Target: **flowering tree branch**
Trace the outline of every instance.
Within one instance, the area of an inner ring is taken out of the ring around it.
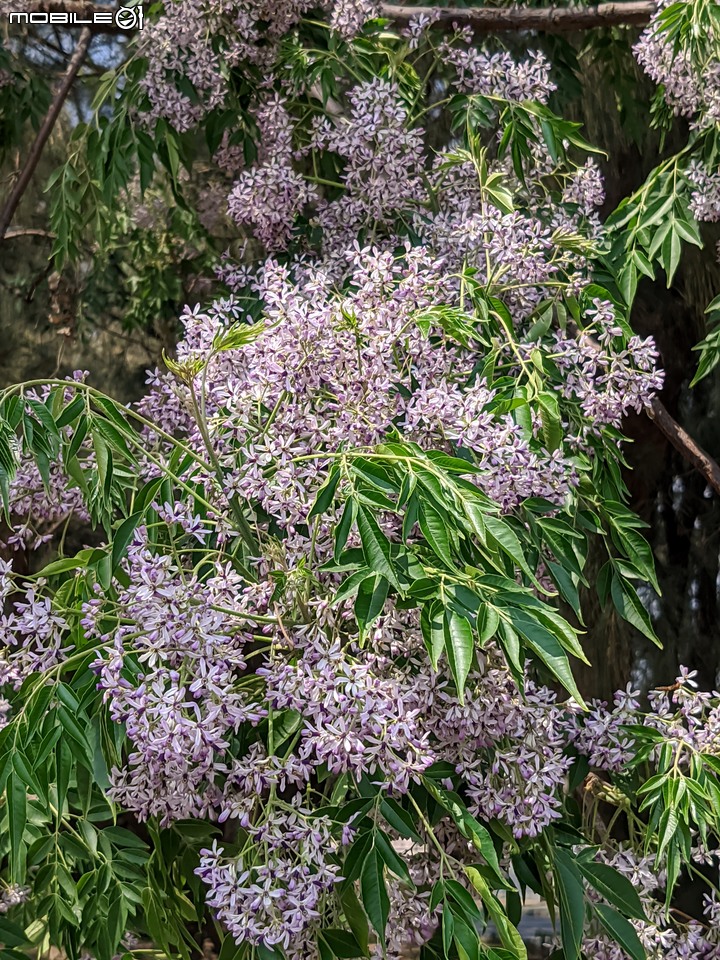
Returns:
[[[716,493],[720,494],[720,465],[702,449],[669,413],[665,407],[658,399],[654,399],[647,409],[648,416],[653,420],[658,428],[681,455],[701,474]]]
[[[19,203],[31,179],[46,143],[54,127],[75,78],[87,54],[92,38],[92,32],[87,28],[83,28],[67,69],[57,89],[53,100],[11,193],[0,213],[0,241],[4,238]]]

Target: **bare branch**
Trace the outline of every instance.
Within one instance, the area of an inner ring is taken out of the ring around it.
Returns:
[[[701,474],[716,493],[720,494],[720,465],[696,443],[690,435],[678,424],[659,400],[655,399],[646,411],[648,415],[667,439],[683,457],[687,461]]]
[[[92,32],[85,27],[81,33],[67,69],[56,91],[50,107],[44,119],[18,178],[4,206],[0,212],[0,242],[4,239],[18,205],[31,179],[46,143],[55,125],[74,80],[87,54],[92,38]]]
[[[55,234],[46,230],[34,228],[10,228],[5,231],[4,239],[12,239],[25,236],[40,237],[52,240],[55,240]]]
[[[422,15],[435,19],[439,25],[450,27],[454,22],[461,26],[469,25],[477,32],[493,32],[533,30],[545,32],[569,32],[616,25],[643,25],[649,21],[657,5],[651,0],[629,0],[629,2],[612,2],[586,7],[558,7],[538,8],[516,7],[501,8],[479,7],[457,8],[423,7],[382,4],[382,15],[397,21],[407,21]]]

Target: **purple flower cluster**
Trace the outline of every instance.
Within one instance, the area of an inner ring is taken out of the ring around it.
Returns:
[[[587,216],[592,215],[596,208],[601,206],[605,199],[604,185],[602,175],[595,160],[591,158],[582,166],[578,168],[570,177],[567,182],[562,197],[563,203],[577,204],[581,213]]]
[[[179,0],[164,7],[162,15],[146,27],[140,40],[140,51],[147,58],[148,68],[140,84],[148,99],[148,107],[141,116],[149,124],[160,118],[167,119],[180,132],[194,128],[207,113],[225,102],[228,92],[227,69],[248,64],[266,69],[271,68],[277,56],[279,42],[314,5],[312,0],[188,0]],[[379,14],[376,0],[336,0],[330,19],[331,26],[348,39],[358,32],[365,22]],[[181,89],[189,83],[193,86],[194,98]]]
[[[573,500],[591,433],[648,403],[662,383],[652,342],[622,337],[610,304],[596,300],[580,333],[528,338],[532,311],[564,288],[579,294],[587,276],[583,258],[598,230],[593,210],[602,202],[602,179],[594,163],[556,176],[565,186],[561,204],[548,210],[541,180],[556,167],[536,147],[524,185],[510,167],[459,149],[442,150],[433,163],[402,86],[382,77],[341,92],[342,108],[300,130],[290,92],[271,72],[262,96],[253,107],[260,135],[257,163],[248,169],[230,131],[215,154],[218,166],[236,179],[227,201],[229,215],[272,252],[301,251],[252,269],[225,259],[217,272],[234,293],[210,306],[185,309],[181,341],[166,373],[154,372],[139,408],[149,421],[142,480],[160,476],[174,436],[192,453],[179,499],[158,492],[145,525],[137,527],[111,594],[100,589],[83,607],[83,639],[98,649],[94,670],[109,714],[128,734],[127,754],[111,771],[109,796],[140,819],[212,818],[239,841],[203,850],[197,874],[208,888],[207,903],[238,943],[282,948],[288,960],[300,960],[318,928],[327,924],[343,851],[357,827],[334,823],[310,809],[323,775],[366,778],[401,799],[437,759],[452,763],[447,787],[461,791],[474,816],[502,821],[517,840],[535,837],[561,816],[572,750],[585,754],[596,769],[613,773],[626,762],[631,747],[621,728],[638,710],[630,692],[583,715],[528,679],[519,685],[490,639],[459,700],[445,661],[436,672],[428,662],[418,611],[387,604],[362,645],[350,602],[332,604],[338,575],[322,566],[333,553],[337,508],[309,517],[319,488],[337,451],[374,447],[395,431],[425,448],[467,454],[478,468],[474,482],[507,513],[530,497],[542,497],[558,508]],[[284,35],[312,6],[307,0],[181,0],[140,38],[151,55],[143,85],[150,107],[145,119],[165,118],[188,131],[227,97],[226,67],[271,68]],[[70,626],[40,583],[16,602],[12,567],[0,566],[2,682],[18,688],[31,672],[52,670],[66,656]],[[523,60],[451,46],[442,49],[462,93],[546,103],[553,89],[545,57],[532,52]],[[426,849],[408,851],[412,886],[391,879],[391,951],[428,940],[438,920],[428,894],[440,867]],[[718,750],[720,712],[682,679],[682,692],[653,704],[657,723],[692,748]],[[53,514],[25,463],[12,490],[14,516],[30,518],[22,542],[42,542],[56,522],[81,509],[79,495],[53,474],[59,493]],[[552,368],[561,411],[586,423],[556,445],[547,441],[530,383],[539,382],[537,355]],[[337,0],[330,12],[332,26],[347,38],[379,9],[366,0]],[[299,170],[311,150],[338,159],[337,194],[324,194]],[[478,859],[453,824],[441,822],[432,838],[460,866]],[[470,283],[510,311],[506,326],[471,304]],[[304,213],[322,237],[317,251],[297,227]],[[649,899],[660,879],[644,862],[636,864]],[[444,323],[450,316],[470,325],[472,336],[454,338]],[[480,373],[490,360],[505,368],[499,386]],[[428,22],[414,21],[406,37],[413,48]],[[502,392],[511,376],[520,384],[510,403]],[[396,522],[378,510],[378,524],[391,535]],[[667,936],[655,922],[642,936]],[[601,956],[605,940],[587,940]],[[10,708],[0,699],[0,727]]]
[[[267,700],[275,708],[289,708],[302,713],[304,720],[302,736],[298,748],[299,760],[325,764],[335,774],[350,772],[359,777],[364,773],[395,791],[405,792],[411,780],[416,780],[437,758],[429,746],[429,734],[420,711],[407,700],[408,692],[398,680],[383,674],[383,664],[369,655],[354,657],[351,652],[337,645],[327,648],[327,640],[319,635],[313,644],[305,646],[302,657],[297,663],[258,670],[267,680]]]
[[[202,852],[197,874],[208,887],[207,902],[237,941],[258,945],[282,947],[288,958],[295,957],[321,916],[328,895],[341,878],[339,868],[333,859],[339,845],[333,834],[331,822],[296,803],[292,805],[274,806],[271,817],[246,828],[251,844],[247,852],[235,858],[223,858],[224,849],[216,844]]]
[[[18,440],[13,438],[14,453],[18,462],[16,471],[8,485],[8,531],[0,541],[0,547],[16,551],[37,551],[67,527],[71,521],[88,522],[90,517],[82,492],[70,479],[59,460],[48,458],[46,476],[42,474],[32,453],[23,453]],[[26,397],[34,403],[45,403],[50,393],[49,386],[38,390],[27,390]],[[77,453],[92,463],[95,455],[86,440]],[[68,381],[83,382],[87,375],[87,371],[76,371]],[[65,402],[70,402],[73,395],[70,386],[65,393]],[[66,427],[63,432],[68,439],[72,428]]]
[[[202,582],[173,563],[172,557],[151,553],[144,542],[146,531],[140,528],[129,551],[125,569],[131,584],[118,594],[117,605],[122,619],[113,618],[111,633],[100,633],[106,610],[89,602],[83,623],[87,636],[95,637],[105,650],[96,664],[100,687],[113,719],[124,724],[134,748],[123,767],[112,769],[110,796],[142,818],[157,816],[164,822],[178,818],[204,815],[222,799],[215,779],[226,770],[223,758],[233,732],[245,723],[255,724],[266,715],[266,709],[249,698],[240,681],[246,665],[243,650],[253,632],[242,606],[243,580],[229,567],[219,568],[214,576]]]
[[[556,348],[551,355],[563,374],[563,392],[566,397],[580,400],[583,413],[587,419],[588,429],[605,424],[619,426],[624,415],[630,410],[640,411],[651,402],[653,395],[663,387],[663,373],[656,367],[658,354],[652,339],[631,336],[622,350],[614,350],[613,341],[623,333],[617,324],[612,304],[596,299],[593,307],[586,313],[590,324],[575,337],[568,337],[558,331],[554,334]]]
[[[316,195],[313,187],[303,176],[293,170],[292,123],[281,98],[275,97],[261,104],[255,112],[261,133],[260,144],[261,164],[240,174],[228,199],[228,213],[239,224],[251,224],[257,237],[269,251],[284,248],[288,243],[296,217]]]
[[[441,684],[435,683],[425,707],[428,724],[438,742],[435,748],[439,755],[455,764],[465,783],[472,813],[484,819],[496,817],[508,825],[517,837],[536,836],[560,814],[563,788],[570,762],[566,753],[567,741],[564,724],[565,712],[549,689],[528,682],[522,692],[497,654],[490,651],[490,659],[481,673],[471,675],[463,707]]]
[[[62,662],[73,645],[68,642],[69,623],[54,608],[52,598],[43,591],[47,581],[39,579],[34,582],[22,583],[22,600],[13,600],[11,611],[0,615],[0,686],[8,685],[18,690],[31,673],[48,671]],[[11,577],[12,570],[9,563],[2,562],[0,566],[0,596],[3,600],[17,589]],[[4,701],[1,709],[5,723],[7,708]]]
[[[665,35],[660,16],[669,7],[671,0],[662,0],[656,7],[649,25],[642,34],[634,49],[637,60],[652,80],[663,88],[663,95],[668,105],[676,115],[695,118],[694,126],[709,127],[720,122],[720,61],[718,57],[716,28],[711,20],[710,25],[694,24],[689,32],[687,41],[677,47],[674,39]],[[680,0],[685,5],[690,6],[689,0]]]
[[[604,702],[593,702],[587,712],[581,715],[572,714],[569,727],[571,741],[579,752],[585,755],[593,768],[610,772],[621,772],[634,753],[634,742],[623,729],[624,724],[633,723],[640,706],[638,699],[639,693],[628,686],[625,691],[619,691],[615,694],[613,710]]]
[[[31,892],[28,887],[15,884],[10,884],[4,888],[0,894],[0,914],[5,914],[14,907],[27,902]]]
[[[314,122],[311,144],[314,148],[332,151],[345,160],[341,181],[346,191],[338,200],[318,204],[317,222],[323,231],[326,258],[343,257],[353,245],[361,229],[371,230],[374,237],[393,232],[399,215],[409,215],[424,202],[426,194],[422,178],[425,156],[422,129],[408,129],[408,112],[400,97],[397,85],[379,78],[359,85],[349,92],[350,115],[333,121],[323,115]]]
[[[60,463],[52,462],[49,467],[48,484],[44,482],[34,458],[30,455],[24,455],[21,460],[19,467],[10,484],[9,508],[12,519],[10,532],[0,541],[0,545],[16,551],[26,550],[37,551],[42,545],[51,541],[58,531],[73,518],[80,521],[88,521],[89,517],[80,488],[71,485]]]
[[[462,49],[447,41],[441,48],[444,62],[454,68],[458,74],[454,84],[460,92],[501,98],[514,101],[535,100],[545,104],[557,86],[549,80],[550,63],[540,51],[531,51],[525,60],[517,61],[507,52],[489,54],[472,46]]]
[[[709,172],[703,164],[697,161],[691,161],[686,172],[687,177],[693,188],[690,204],[690,209],[697,220],[714,222],[720,220],[720,172]]]
[[[664,900],[665,877],[662,870],[658,870],[654,857],[646,855],[627,845],[620,845],[613,852],[603,851],[599,859],[617,870],[631,882],[640,895],[648,920],[631,920],[649,960],[720,960],[720,926],[718,922],[719,906],[714,893],[704,895],[704,922],[687,917],[684,922],[668,923]],[[588,954],[606,960],[626,960],[627,954],[606,933],[598,932],[583,939],[583,950]],[[716,857],[709,860],[716,866]]]

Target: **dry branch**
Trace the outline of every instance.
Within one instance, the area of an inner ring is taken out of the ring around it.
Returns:
[[[39,237],[51,240],[55,240],[55,234],[47,230],[36,228],[10,228],[5,231],[4,238],[8,240],[23,237]]]
[[[716,493],[720,495],[720,466],[707,452],[703,450],[669,413],[665,407],[659,400],[655,399],[647,410],[648,415],[667,439],[683,457],[687,461],[703,476],[709,485]]]
[[[383,15],[396,21],[406,21],[421,15],[434,18],[439,25],[451,26],[454,22],[461,26],[469,25],[477,32],[493,32],[533,30],[545,32],[569,32],[616,25],[643,25],[649,21],[656,5],[650,0],[630,0],[630,2],[611,2],[583,8],[552,7],[544,8],[530,8],[520,7],[498,8],[483,7],[455,8],[423,7],[383,4],[381,8]]]

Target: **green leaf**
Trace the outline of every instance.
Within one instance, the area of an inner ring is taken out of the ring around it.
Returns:
[[[47,795],[44,783],[40,782],[23,755],[17,751],[13,754],[12,761],[14,770],[25,786],[41,799],[47,802]]]
[[[88,739],[88,734],[78,722],[75,716],[64,706],[60,706],[57,711],[57,715],[65,731],[81,748],[81,755],[85,757],[92,769],[92,756]]]
[[[117,568],[123,557],[127,547],[131,540],[135,530],[143,516],[143,511],[137,511],[125,519],[118,528],[113,537],[112,542],[112,567],[114,571]]]
[[[478,612],[476,628],[477,628],[479,646],[482,647],[490,640],[494,637],[497,631],[500,619],[497,611],[492,605],[485,603]]]
[[[720,361],[720,327],[709,333],[709,335],[692,349],[701,351],[697,370],[690,384],[691,388],[699,382],[713,370],[714,370]]]
[[[357,521],[364,555],[368,568],[381,575],[393,585],[398,592],[402,593],[392,562],[390,543],[380,529],[373,516],[362,504],[358,509]]]
[[[339,587],[334,599],[333,603],[338,604],[345,600],[357,595],[360,588],[368,578],[371,578],[378,575],[370,573],[366,567],[355,572],[344,580]]]
[[[559,642],[568,652],[585,663],[589,663],[580,644],[578,637],[574,629],[553,609],[534,597],[527,595],[520,601],[508,607],[508,612],[517,630],[528,640],[535,639],[538,643],[549,636]]]
[[[553,580],[562,596],[570,606],[580,622],[583,623],[580,597],[578,587],[572,574],[570,573],[561,565],[545,559],[545,564]]]
[[[97,456],[99,435],[103,438],[112,449],[122,454],[129,463],[134,464],[137,462],[135,455],[131,451],[124,436],[113,424],[106,420],[94,418],[91,425],[91,431],[93,438],[93,443]],[[103,488],[107,485],[103,473],[101,473],[101,481]],[[107,460],[107,453],[104,458]]]
[[[449,903],[443,901],[442,918],[442,931],[443,951],[446,958],[450,958],[450,953],[452,942],[454,935],[454,919]]]
[[[353,886],[348,886],[342,890],[339,897],[345,919],[362,951],[364,956],[369,956],[369,929],[366,915],[359,901]]]
[[[402,837],[422,842],[422,838],[417,832],[412,817],[408,811],[401,807],[399,803],[391,797],[387,797],[381,801],[380,810],[385,819]]]
[[[59,434],[57,426],[53,417],[48,408],[44,403],[28,398],[26,402],[50,436],[59,441]]]
[[[421,612],[421,628],[425,644],[434,670],[437,670],[439,660],[446,647],[445,632],[445,611],[442,603],[435,599],[424,605]]]
[[[69,446],[64,453],[64,463],[67,469],[68,464],[75,458],[87,435],[89,425],[89,421],[87,416],[83,414],[79,419]]]
[[[547,392],[539,394],[538,401],[540,408],[543,431],[543,441],[546,448],[549,452],[553,452],[559,448],[562,442],[563,436],[562,423],[557,395]]]
[[[528,646],[548,669],[551,673],[584,708],[584,701],[577,687],[566,653],[556,637],[528,617],[520,616],[514,607],[509,611],[514,626],[523,637]]]
[[[373,847],[364,862],[361,875],[361,888],[363,905],[372,925],[383,943],[390,907],[390,903],[385,884],[384,871],[384,862],[376,849]]]
[[[319,930],[319,936],[327,945],[332,956],[344,960],[350,960],[357,957],[367,956],[367,952],[362,948],[353,935],[345,930],[339,929],[326,929]]]
[[[18,442],[16,434],[14,430],[6,420],[0,418],[0,464],[11,479],[13,477],[17,466],[17,446]]]
[[[703,245],[696,223],[678,218],[675,218],[673,225],[674,230],[683,240],[701,248]]]
[[[24,855],[23,837],[25,829],[27,816],[27,801],[26,786],[14,770],[9,775],[6,786],[6,797],[7,801],[11,868],[12,877],[17,882],[22,882],[24,871]]]
[[[355,614],[359,627],[363,630],[379,617],[383,610],[388,592],[388,581],[377,573],[363,579],[359,586],[354,607]]]
[[[520,647],[520,639],[517,633],[509,623],[503,620],[499,623],[498,632],[498,637],[500,645],[504,653],[509,666],[519,683],[522,677],[524,664],[521,658]]]
[[[445,613],[445,648],[450,668],[457,690],[458,698],[461,704],[464,702],[463,697],[464,685],[473,662],[474,650],[473,630],[470,622],[449,609]]]
[[[506,522],[486,513],[483,518],[489,538],[529,577],[532,583],[538,586],[536,578],[527,561],[520,542],[514,532]]]
[[[375,830],[375,843],[377,851],[388,869],[398,877],[406,882],[409,886],[414,886],[408,868],[404,862],[395,851],[386,835],[381,830]]]
[[[653,553],[649,544],[645,538],[634,529],[617,525],[611,517],[612,531],[612,538],[644,579],[650,583],[659,595],[661,591],[656,576]]]
[[[64,558],[51,562],[40,570],[34,576],[40,578],[44,578],[77,569],[85,566],[87,557],[82,556]]]
[[[620,576],[613,570],[611,585],[611,595],[615,606],[619,614],[628,622],[659,647],[662,647],[661,641],[657,638],[648,613],[642,603],[634,587],[624,578]]]
[[[465,917],[468,922],[473,925],[482,921],[483,915],[474,898],[464,885],[456,880],[449,878],[445,880],[445,889],[447,893],[455,902],[461,910],[461,914]]]
[[[108,448],[104,438],[101,433],[96,427],[96,421],[91,424],[91,432],[96,459],[96,464],[101,488],[105,488],[110,461]]]
[[[345,858],[343,870],[343,890],[347,889],[361,874],[370,851],[373,847],[373,842],[372,833],[368,831],[361,834],[354,840]]]
[[[671,287],[673,278],[679,262],[682,246],[679,235],[676,231],[674,221],[671,228],[664,240],[662,244],[660,259],[667,276],[667,289]]]
[[[585,917],[585,902],[582,878],[575,862],[565,850],[559,848],[554,851],[555,865],[555,876],[560,913],[562,941],[566,960],[579,960],[583,936]]]
[[[5,917],[0,917],[0,941],[5,947],[26,946],[29,941],[22,928]],[[21,957],[25,960],[27,954],[21,953],[17,954],[15,952],[7,955],[14,957]],[[1,956],[8,951],[3,951],[0,955]]]
[[[676,835],[679,825],[679,821],[678,816],[674,809],[668,807],[662,814],[658,828],[658,845],[657,858],[660,859],[670,843]]]
[[[599,921],[607,932],[633,960],[645,960],[646,954],[635,930],[628,920],[611,907],[603,904],[595,904],[594,909]]]
[[[495,874],[500,885],[504,887],[505,883],[501,873],[496,851],[489,831],[475,818],[470,814],[460,796],[439,786],[430,777],[423,777],[423,785],[433,797],[450,815],[463,836],[470,841],[477,850],[481,853],[488,865]]]
[[[639,895],[631,882],[614,868],[606,864],[576,860],[578,868],[590,885],[607,900],[629,916],[642,920],[647,920]]]
[[[473,886],[481,896],[482,901],[495,925],[503,945],[509,950],[520,960],[527,960],[527,950],[520,934],[517,929],[509,920],[500,902],[491,891],[488,885],[480,873],[474,867],[466,866],[465,871]]]
[[[340,478],[340,473],[338,465],[333,465],[327,478],[319,490],[312,508],[308,515],[308,519],[325,513],[333,501]]]
[[[448,534],[447,523],[436,509],[428,501],[423,501],[420,506],[419,523],[421,531],[436,555],[451,569],[454,565]]]
[[[354,498],[350,498],[346,502],[343,513],[335,531],[335,537],[333,557],[337,563],[345,547],[351,529],[356,520],[358,503]]]

